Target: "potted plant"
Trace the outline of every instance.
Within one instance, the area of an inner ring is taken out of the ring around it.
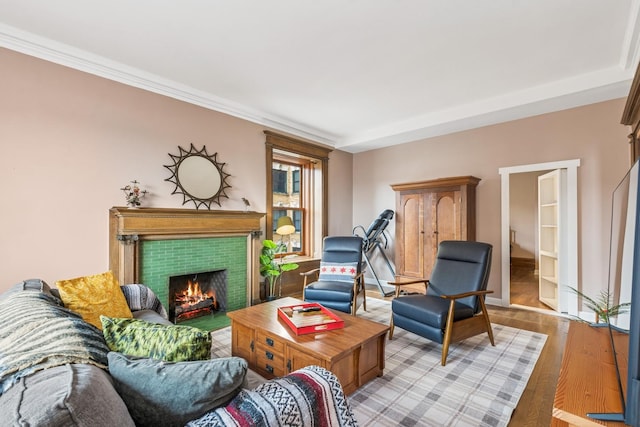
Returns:
[[[281,291],[281,275],[283,272],[290,271],[297,269],[299,265],[295,263],[284,262],[284,258],[278,259],[276,255],[283,253],[285,249],[285,245],[281,243],[276,243],[273,241],[268,239],[263,241],[263,245],[260,256],[260,274],[265,278],[268,285],[268,291],[267,300],[272,300],[279,296]],[[279,285],[278,290],[278,294],[276,297],[276,285]]]
[[[611,318],[617,317],[619,315],[628,312],[630,309],[631,303],[623,303],[614,305],[609,290],[602,290],[598,299],[593,299],[575,288],[569,287],[570,290],[585,300],[585,306],[595,312],[595,323],[600,323],[601,319],[605,323],[610,323]]]

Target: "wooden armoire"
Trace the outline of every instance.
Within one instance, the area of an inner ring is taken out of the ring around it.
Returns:
[[[481,179],[471,176],[461,176],[433,180],[391,185],[396,194],[396,228],[395,253],[396,273],[397,279],[429,278],[435,259],[439,242],[445,240],[475,240],[475,213],[476,187]]]

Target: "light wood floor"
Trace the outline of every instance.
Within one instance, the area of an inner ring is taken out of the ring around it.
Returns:
[[[557,381],[561,364],[562,355],[569,325],[569,320],[565,318],[527,310],[489,306],[490,322],[504,325],[546,334],[547,340],[524,392],[513,415],[510,426],[519,427],[550,426],[551,416]]]
[[[541,309],[548,310],[549,314],[542,312],[511,308],[489,307],[492,322],[519,328],[547,334],[548,338],[532,375],[513,415],[510,425],[515,427],[544,426],[550,425],[556,385],[559,374],[564,346],[570,321],[566,318],[555,316],[555,312],[538,300],[538,278],[530,268],[512,267],[511,272],[511,286],[510,291],[511,303]]]
[[[533,268],[511,266],[510,289],[510,297],[511,303],[525,306],[551,310],[549,307],[539,301],[538,294],[538,276],[534,274]]]

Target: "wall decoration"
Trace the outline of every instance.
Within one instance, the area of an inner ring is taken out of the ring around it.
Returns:
[[[231,187],[226,180],[230,175],[223,170],[225,164],[217,160],[217,152],[212,155],[208,154],[205,145],[201,150],[197,150],[192,143],[188,151],[179,146],[179,153],[176,155],[168,153],[174,164],[163,166],[172,172],[172,176],[164,180],[175,184],[175,188],[171,194],[183,194],[183,205],[190,201],[194,203],[197,210],[202,206],[210,210],[212,201],[221,206],[220,197],[229,198],[225,191]]]

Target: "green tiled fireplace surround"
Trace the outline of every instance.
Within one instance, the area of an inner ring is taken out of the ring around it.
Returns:
[[[227,310],[230,311],[246,307],[247,297],[247,238],[242,236],[232,236],[230,237],[215,237],[157,240],[145,240],[140,242],[140,275],[141,281],[152,289],[165,307],[169,306],[168,299],[169,277],[191,273],[227,269]],[[212,316],[205,316],[187,321],[182,323],[210,330],[229,325],[228,317],[217,315],[215,320]]]

